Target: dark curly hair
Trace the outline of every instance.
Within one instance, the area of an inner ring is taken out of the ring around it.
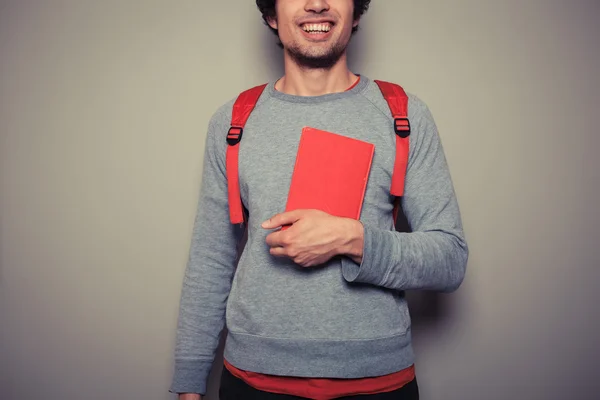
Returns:
[[[268,18],[275,18],[276,16],[275,6],[276,0],[256,0],[257,6],[262,15],[263,20],[269,29],[278,37],[278,30],[271,27],[268,23]],[[371,0],[354,0],[354,10],[353,17],[355,21],[363,15],[363,14],[367,12]],[[354,33],[358,30],[358,26],[352,28],[352,33]],[[282,43],[278,42],[279,47],[282,47]]]

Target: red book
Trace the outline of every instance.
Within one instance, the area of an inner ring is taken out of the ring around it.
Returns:
[[[335,216],[359,219],[361,211],[375,148],[373,144],[341,135],[305,126],[302,131],[286,206],[286,211],[298,209],[318,209]]]

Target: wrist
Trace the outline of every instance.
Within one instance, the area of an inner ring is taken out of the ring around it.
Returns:
[[[364,226],[360,221],[352,219],[345,219],[343,224],[341,233],[342,237],[341,255],[345,255],[355,259],[362,257],[364,242]]]
[[[179,393],[178,398],[178,400],[201,400],[202,398],[200,394],[190,393]]]

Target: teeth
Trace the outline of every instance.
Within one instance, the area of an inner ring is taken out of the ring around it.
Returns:
[[[303,26],[303,30],[307,32],[326,32],[330,31],[330,26],[327,24],[306,24]]]

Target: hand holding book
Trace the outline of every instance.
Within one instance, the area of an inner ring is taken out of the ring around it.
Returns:
[[[275,215],[261,225],[264,229],[275,230],[266,237],[266,242],[269,246],[271,255],[290,258],[296,263],[304,267],[312,267],[323,264],[335,256],[344,255],[352,258],[356,263],[360,264],[362,258],[363,242],[363,227],[361,222],[350,218],[334,216],[320,210],[312,209],[302,209],[290,211]],[[291,227],[285,230],[279,229],[284,226]]]

